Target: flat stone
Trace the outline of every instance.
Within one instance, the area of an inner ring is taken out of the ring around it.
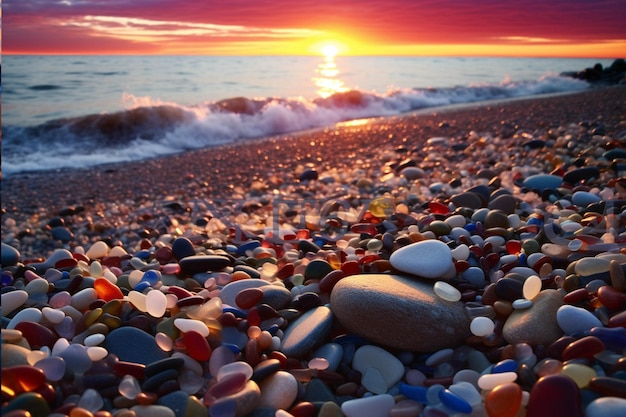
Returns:
[[[147,365],[157,361],[168,357],[169,355],[158,347],[153,336],[137,328],[128,326],[115,329],[107,335],[103,346],[108,352],[116,355],[122,361],[132,362]]]
[[[506,194],[498,196],[489,202],[488,209],[493,210],[499,210],[507,214],[507,215],[515,213],[516,208],[517,204],[517,200],[514,196]]]
[[[352,332],[382,346],[417,352],[431,352],[461,345],[469,334],[470,318],[466,315],[463,302],[446,302],[436,296],[430,283],[421,281],[398,275],[374,274],[362,274],[344,278],[337,283],[331,294],[330,305],[333,312],[342,325]]]
[[[454,267],[451,250],[446,244],[438,240],[431,239],[413,243],[403,247],[393,252],[389,259],[392,266],[399,271],[415,275],[426,278],[438,279],[444,276],[450,269]]]
[[[450,201],[457,207],[466,207],[472,209],[478,209],[483,207],[483,202],[479,195],[473,192],[464,192],[451,196]]]
[[[601,197],[596,194],[591,193],[586,191],[576,191],[572,196],[572,202],[576,205],[580,207],[585,207],[590,204],[596,203],[601,201]]]
[[[363,375],[362,385],[370,391],[377,394],[383,394],[400,380],[404,374],[405,371],[403,363],[393,355],[380,347],[372,345],[364,345],[357,349],[354,355],[352,363],[352,367]],[[379,371],[381,379],[385,383],[381,390],[372,389],[365,383],[366,377],[370,369],[375,369]]]
[[[281,343],[281,350],[287,357],[301,357],[307,354],[311,350],[323,342],[331,329],[333,321],[333,313],[328,307],[320,306],[308,311],[288,325]]]
[[[592,313],[586,309],[569,305],[563,305],[557,310],[556,317],[559,326],[566,335],[573,335],[573,334],[586,332],[590,330],[594,327],[602,327],[601,321]]]
[[[591,402],[585,409],[585,416],[590,417],[622,417],[626,408],[626,398],[608,397],[602,397],[604,398],[599,398]]]
[[[537,346],[542,345],[546,347],[562,336],[563,333],[556,320],[556,312],[563,304],[563,295],[561,291],[548,289],[540,292],[533,300],[533,304],[530,308],[522,310],[514,310],[505,322],[502,333],[505,340],[511,344],[527,343],[533,346]]]
[[[546,190],[555,190],[561,186],[563,179],[559,176],[555,175],[541,174],[533,175],[526,178],[523,182],[524,187],[528,188],[532,190],[536,190],[541,193]]]
[[[229,416],[242,417],[247,415],[253,411],[259,405],[261,394],[259,386],[253,381],[248,381],[242,390],[229,396],[223,397],[214,402],[209,409],[209,415],[212,417]]]
[[[3,267],[16,265],[20,258],[20,252],[16,249],[9,245],[4,243],[1,243],[0,263]]]
[[[214,271],[219,271],[230,265],[231,265],[231,259],[225,256],[217,255],[199,255],[195,256],[187,256],[179,261],[179,265],[184,272],[190,275],[203,272]]]
[[[384,394],[380,395],[376,395],[349,400],[341,404],[341,410],[346,417],[376,417],[387,416],[395,404],[394,397],[388,394]]]
[[[282,309],[287,308],[291,301],[292,296],[290,291],[284,287],[277,285],[268,285],[260,287],[263,293],[262,303],[267,304],[274,308],[277,311]]]

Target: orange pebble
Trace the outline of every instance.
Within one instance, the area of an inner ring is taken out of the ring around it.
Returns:
[[[489,392],[485,400],[485,407],[489,417],[515,417],[520,407],[522,399],[522,389],[517,383],[506,383],[497,386]]]
[[[97,278],[94,282],[94,288],[99,298],[107,302],[112,300],[125,298],[123,294],[119,287],[112,283],[106,278]]]

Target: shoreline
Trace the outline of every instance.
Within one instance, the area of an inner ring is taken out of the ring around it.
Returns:
[[[167,170],[166,177],[194,175],[203,175],[203,161],[211,162],[212,154],[236,155],[240,151],[245,151],[247,159],[253,160],[255,155],[246,148],[274,147],[284,145],[285,151],[314,140],[324,142],[331,141],[330,146],[343,147],[332,137],[346,133],[345,141],[354,141],[352,134],[360,128],[375,129],[384,128],[398,131],[394,138],[373,138],[385,147],[404,144],[398,137],[405,135],[420,135],[422,140],[435,136],[456,136],[466,134],[470,131],[488,131],[493,128],[497,130],[499,121],[514,123],[528,129],[536,127],[531,118],[537,118],[540,124],[576,123],[582,120],[592,120],[605,114],[611,114],[614,120],[620,109],[610,109],[611,103],[603,102],[604,108],[586,109],[582,107],[587,100],[611,100],[611,96],[624,98],[626,86],[598,87],[580,92],[548,94],[544,96],[514,98],[506,100],[493,100],[477,103],[470,103],[418,110],[398,115],[378,117],[341,122],[331,126],[261,138],[245,139],[229,144],[178,153],[139,161],[119,162],[84,168],[38,171],[12,174],[2,179],[4,192],[9,193],[16,187],[34,196],[59,180],[92,180],[107,175],[116,180],[124,180],[123,175],[136,173],[151,176]],[[82,200],[84,196],[80,189],[74,189],[79,195],[64,202],[59,200],[58,206],[70,204],[69,200]],[[287,164],[310,163],[322,165],[317,157],[307,161],[280,161]],[[542,114],[523,114],[526,107],[531,108],[539,106]],[[329,166],[338,155],[326,154]],[[173,187],[172,182],[165,182],[164,187]],[[567,114],[568,107],[579,107]],[[439,127],[440,123],[449,124],[449,127]],[[217,187],[217,191],[225,191],[225,187]],[[150,191],[154,192],[155,188],[151,186]],[[185,171],[180,164],[185,164]],[[2,207],[7,208],[3,201]]]

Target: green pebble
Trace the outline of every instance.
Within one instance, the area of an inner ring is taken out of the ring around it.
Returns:
[[[448,224],[443,221],[439,220],[434,220],[429,224],[428,229],[434,233],[438,236],[443,236],[447,235],[451,232],[451,228]]]
[[[539,252],[540,248],[540,243],[533,239],[526,239],[522,244],[522,249],[526,255],[530,255],[530,254]]]
[[[2,408],[1,414],[3,415],[11,411],[20,410],[28,411],[32,417],[47,417],[51,412],[50,408],[48,404],[41,394],[35,393],[23,393],[15,398]]]

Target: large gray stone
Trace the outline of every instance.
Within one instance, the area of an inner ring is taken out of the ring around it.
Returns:
[[[375,343],[392,348],[418,352],[433,352],[444,348],[460,346],[470,334],[469,327],[471,319],[466,315],[463,302],[450,302],[442,300],[434,294],[432,283],[397,275],[375,274],[363,274],[344,278],[338,282],[331,293],[330,304],[333,313],[340,323],[350,331]]]
[[[509,344],[527,343],[533,346],[543,345],[547,346],[561,337],[563,333],[558,324],[556,319],[557,315],[557,311],[563,304],[563,295],[562,291],[549,289],[541,291],[533,300],[533,304],[530,308],[521,310],[515,310],[507,319],[504,325],[502,335]]]

